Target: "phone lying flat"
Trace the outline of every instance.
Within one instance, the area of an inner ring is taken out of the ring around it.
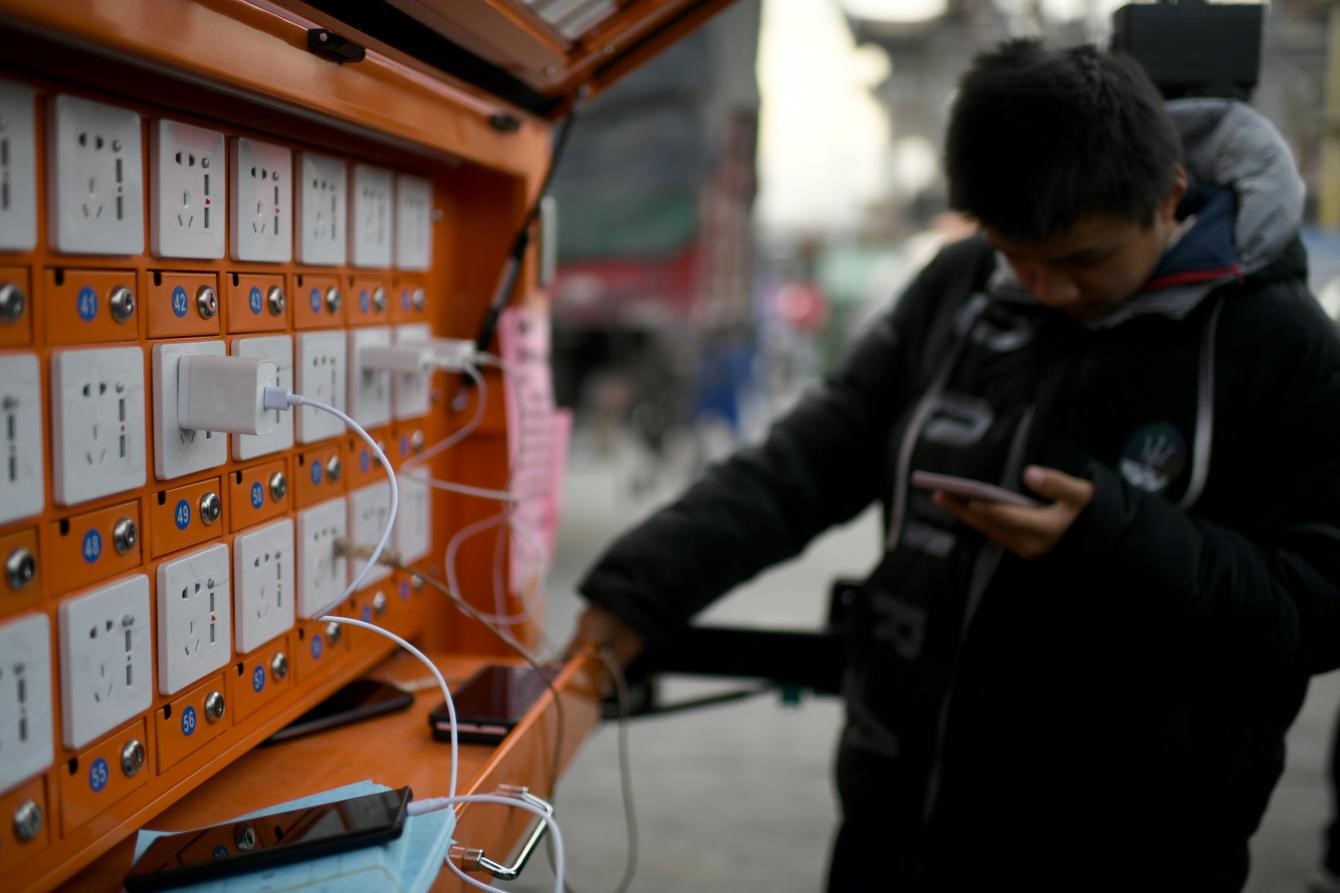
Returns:
[[[546,667],[542,677],[530,666],[485,665],[452,694],[457,716],[457,735],[459,741],[467,743],[497,743],[506,737],[545,690],[556,671]],[[441,703],[428,716],[434,738],[444,741],[450,740],[450,719],[445,703]]]
[[[158,890],[238,874],[387,842],[401,836],[412,791],[407,787],[398,789],[165,836],[154,841],[123,880],[126,891]]]
[[[357,679],[347,684],[265,740],[261,746],[268,745],[384,714],[408,708],[414,701],[413,694],[388,683],[370,679]]]
[[[940,491],[957,497],[1031,508],[1039,507],[1041,503],[1020,493],[996,485],[961,477],[919,470],[912,472],[910,484],[921,489]]]

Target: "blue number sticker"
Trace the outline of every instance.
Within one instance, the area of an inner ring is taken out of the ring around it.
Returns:
[[[96,315],[98,302],[95,290],[88,285],[79,290],[77,297],[77,309],[80,317],[86,322],[92,321]]]
[[[172,305],[172,309],[175,315],[180,318],[186,315],[188,308],[188,296],[186,291],[183,287],[179,286],[173,289],[171,297]]]
[[[254,509],[261,509],[263,502],[263,490],[260,482],[254,482],[251,491],[251,503]]]
[[[315,287],[311,289],[310,296],[310,307],[313,312],[319,312],[321,308],[321,294],[319,289]]]
[[[321,635],[317,634],[318,635],[313,635],[310,648],[313,659],[320,659],[322,655],[323,647]]]
[[[368,313],[370,309],[370,298],[367,289],[362,289],[359,294],[359,299],[361,312]]]
[[[370,467],[370,455],[366,449],[360,452],[359,464],[362,472],[367,473]]]
[[[225,845],[219,844],[214,847],[212,854],[212,858],[216,860],[218,859],[227,858],[229,855],[229,851]]]
[[[260,288],[254,286],[250,289],[249,296],[249,306],[253,315],[260,315],[262,307],[262,296]]]
[[[257,665],[253,671],[252,676],[252,682],[253,690],[258,693],[264,689],[266,682],[266,673],[263,665]]]
[[[408,436],[402,434],[399,444],[400,455],[403,457],[408,455],[410,450],[410,440]]]
[[[364,623],[371,623],[372,619],[372,608],[365,605],[361,611],[361,618]]]
[[[401,299],[402,309],[408,311],[411,305],[411,292],[409,288],[403,288],[401,294]]]
[[[96,793],[101,792],[106,786],[109,779],[109,766],[105,759],[100,757],[94,761],[90,767],[89,774],[89,783],[92,790]]]
[[[184,530],[190,525],[191,517],[191,511],[190,506],[187,500],[183,499],[177,503],[174,513],[174,521],[179,530]]]
[[[409,580],[401,580],[399,583],[399,595],[402,601],[407,601],[410,597],[411,590]]]
[[[197,726],[197,715],[193,706],[188,706],[183,712],[180,725],[183,735],[188,737],[192,735]]]
[[[314,485],[318,485],[321,483],[322,475],[322,465],[320,461],[315,461],[312,466],[311,473],[311,480]]]
[[[102,538],[97,530],[88,530],[84,537],[82,545],[82,554],[85,561],[90,564],[95,562],[99,559],[102,548]]]

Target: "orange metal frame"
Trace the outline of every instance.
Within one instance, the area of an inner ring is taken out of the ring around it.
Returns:
[[[468,337],[481,318],[507,246],[548,162],[548,124],[528,119],[514,134],[496,133],[486,122],[496,103],[377,53],[357,66],[338,66],[306,52],[302,17],[269,3],[237,0],[115,2],[111,0],[0,0],[0,30],[10,48],[0,76],[37,89],[38,247],[32,252],[0,253],[0,278],[21,283],[33,300],[19,325],[0,327],[0,350],[33,353],[40,357],[44,398],[50,395],[49,359],[53,348],[96,343],[145,348],[145,383],[150,382],[149,346],[167,339],[234,338],[245,334],[427,321],[435,334]],[[429,178],[434,192],[433,266],[423,273],[215,261],[60,255],[46,248],[45,97],[53,92],[80,95],[139,111],[145,130],[159,116],[375,164]],[[133,832],[178,803],[181,817],[216,820],[260,804],[340,784],[343,775],[309,773],[250,751],[257,743],[339,686],[382,662],[392,649],[384,639],[346,628],[336,644],[316,621],[301,621],[286,634],[171,697],[155,694],[149,710],[77,751],[61,746],[59,690],[53,681],[55,762],[47,772],[0,796],[0,869],[7,889],[50,890],[85,869],[79,887],[114,889]],[[379,478],[376,469],[358,472],[358,441],[341,437],[159,483],[152,474],[152,410],[146,406],[147,485],[68,508],[53,504],[49,474],[44,513],[0,526],[3,555],[22,545],[38,556],[38,576],[18,594],[0,583],[0,623],[36,609],[50,616],[54,670],[59,603],[67,596],[134,571],[151,578],[160,561],[205,543],[232,542],[238,533]],[[386,597],[378,622],[435,650],[458,669],[506,650],[439,598],[398,573],[340,605],[339,614],[368,617],[378,591]],[[479,433],[431,465],[435,476],[500,487],[507,477],[501,382],[490,379],[490,410]],[[470,416],[447,406],[458,385],[439,374],[429,416],[373,430],[398,466],[417,433],[431,445]],[[477,750],[464,783],[547,781],[543,743],[523,737],[499,752]],[[120,283],[133,288],[139,303],[131,321],[72,322],[73,295],[88,284],[102,293]],[[439,494],[433,498],[433,550],[421,566],[439,574],[448,536],[490,509]],[[84,530],[100,529],[105,542],[118,518],[134,517],[141,531],[136,549],[89,564],[75,556]],[[118,776],[97,796],[81,781],[98,756],[117,766],[120,746],[133,735],[148,749],[145,767],[134,777]],[[595,721],[587,667],[573,663],[563,680],[575,692],[566,746],[572,750]],[[186,740],[174,718],[218,690],[226,695],[226,721]],[[465,593],[490,591],[493,557],[492,540],[463,549],[460,567]],[[213,320],[170,313],[172,289],[216,285],[221,307]],[[195,504],[204,492],[217,492],[224,508],[218,521],[176,529],[170,510],[182,497]],[[252,285],[282,284],[290,300],[281,316],[253,316],[244,300]],[[46,815],[38,840],[20,844],[7,817],[31,798]],[[304,295],[334,284],[353,297],[336,316],[311,313]],[[519,824],[483,815],[473,826],[481,843],[504,849]],[[406,747],[440,754],[426,737],[427,695],[406,726]],[[288,494],[252,505],[251,486],[280,470],[289,478]],[[384,314],[359,312],[357,289],[384,286],[392,297]],[[309,468],[340,456],[347,473],[315,484]],[[376,758],[346,760],[345,773],[367,778],[386,757],[380,749]],[[422,313],[396,297],[419,286],[429,295]],[[44,446],[51,455],[51,401],[44,399]],[[268,767],[263,774],[227,768],[238,760]],[[272,662],[282,651],[289,672],[275,673]],[[528,262],[523,289],[533,284],[533,262]]]

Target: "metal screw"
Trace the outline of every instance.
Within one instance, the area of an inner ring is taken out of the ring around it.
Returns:
[[[112,533],[112,539],[115,550],[118,554],[125,555],[135,547],[138,541],[137,527],[134,521],[128,518],[121,518],[115,523]]]
[[[339,623],[332,621],[327,624],[325,631],[327,639],[332,646],[338,643],[342,635],[342,628]]]
[[[340,290],[333,286],[328,288],[325,294],[325,302],[328,313],[334,314],[338,312],[340,308],[342,300]]]
[[[385,613],[388,602],[386,597],[380,590],[374,594],[372,606],[375,614],[379,616]]]
[[[284,289],[279,286],[273,286],[268,290],[267,300],[268,306],[272,315],[278,316],[284,313],[286,306],[286,295]]]
[[[387,293],[384,287],[379,286],[374,289],[372,296],[372,305],[377,312],[381,312],[385,310],[387,303]]]
[[[283,652],[277,652],[273,658],[270,666],[272,677],[277,681],[281,681],[287,676],[288,670],[288,662],[286,656]]]
[[[416,429],[410,436],[410,447],[412,452],[416,454],[422,452],[425,444],[425,437],[422,431]]]
[[[287,484],[286,477],[283,472],[276,472],[271,477],[269,481],[269,488],[271,496],[274,501],[282,501],[286,497],[287,491]]]
[[[221,501],[217,493],[208,490],[199,500],[199,515],[204,524],[211,524],[218,520],[221,514]]]
[[[110,292],[109,303],[113,319],[120,324],[129,320],[135,314],[136,304],[134,294],[128,287],[119,284]]]
[[[412,307],[417,311],[423,311],[426,306],[426,293],[424,287],[418,287],[413,290],[411,297]]]
[[[257,843],[257,836],[254,828],[250,825],[237,826],[234,833],[234,842],[239,850],[249,850],[254,849]]]
[[[14,813],[13,824],[14,836],[20,843],[28,843],[35,839],[41,830],[43,819],[43,813],[41,807],[34,801],[30,799],[21,804]]]
[[[16,592],[21,590],[31,583],[35,576],[37,569],[35,557],[27,548],[21,547],[14,550],[8,557],[5,564],[6,579],[11,590]]]
[[[124,746],[121,752],[121,766],[124,773],[127,777],[132,777],[138,773],[144,765],[146,760],[146,751],[144,745],[137,739],[131,739]]]
[[[203,285],[197,290],[196,297],[197,308],[200,316],[205,319],[212,319],[218,313],[218,298],[215,289],[208,285]]]
[[[0,322],[11,324],[19,320],[24,314],[26,307],[26,298],[22,289],[14,283],[6,282],[0,285]]]
[[[206,698],[204,704],[204,710],[207,721],[211,725],[216,723],[224,716],[225,710],[225,700],[223,695],[218,691],[213,691]]]
[[[338,456],[332,456],[327,460],[325,468],[327,478],[333,483],[339,480],[342,468],[340,460]]]

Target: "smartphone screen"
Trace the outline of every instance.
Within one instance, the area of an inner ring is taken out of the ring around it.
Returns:
[[[482,668],[453,693],[453,701],[456,709],[458,738],[468,742],[491,742],[501,740],[521,719],[547,687],[546,679],[529,666],[488,665]],[[449,737],[450,721],[445,704],[440,704],[429,716],[435,737],[444,740]],[[547,668],[543,671],[551,680],[554,672]]]
[[[407,787],[393,790],[157,838],[124,879],[127,891],[151,890],[230,875],[384,842],[398,837],[402,831],[411,790]]]
[[[264,741],[263,745],[271,744],[409,707],[414,702],[413,694],[388,683],[370,679],[357,679],[346,685]]]

